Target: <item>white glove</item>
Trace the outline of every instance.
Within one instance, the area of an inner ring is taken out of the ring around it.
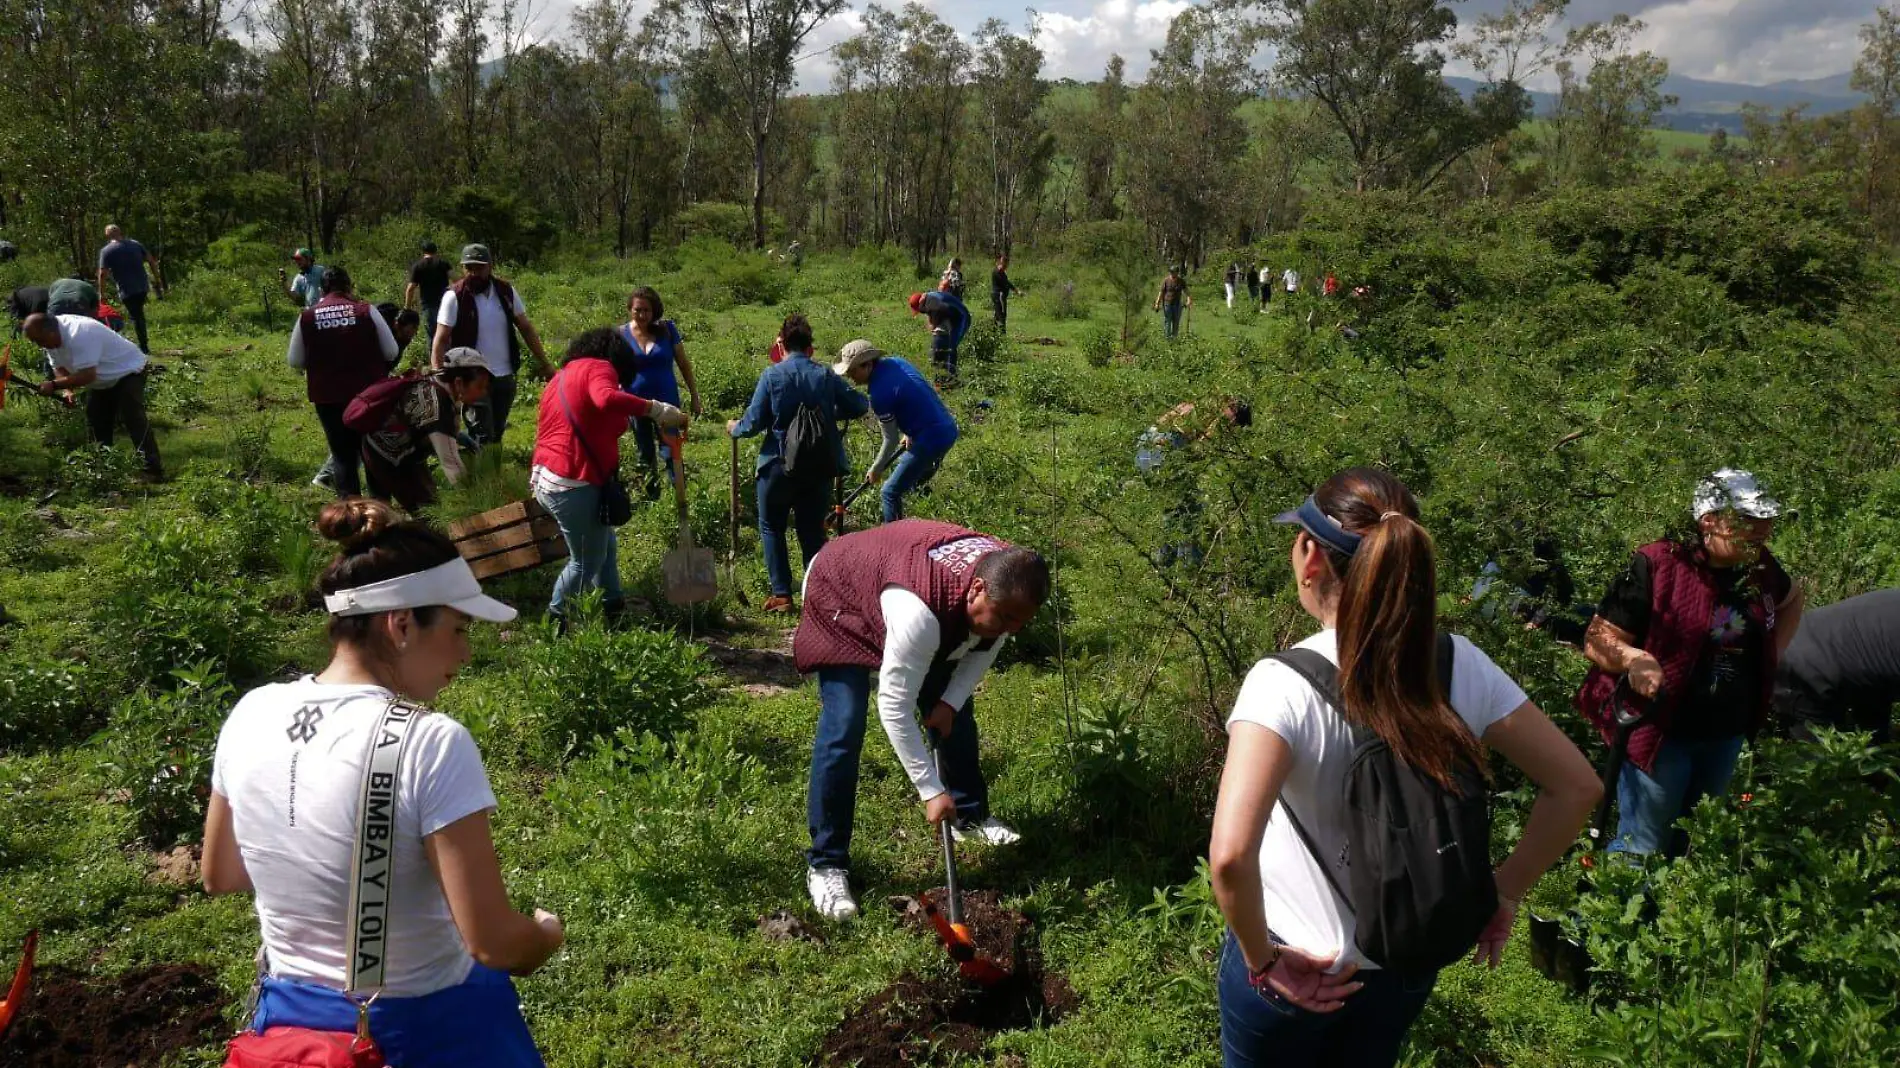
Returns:
[[[659,426],[671,429],[686,427],[688,420],[687,414],[678,407],[668,403],[659,401],[652,401],[648,416]]]

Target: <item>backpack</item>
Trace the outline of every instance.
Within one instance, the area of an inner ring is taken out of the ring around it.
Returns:
[[[1285,800],[1280,802],[1298,835],[1356,920],[1355,944],[1367,958],[1385,968],[1413,975],[1432,973],[1468,953],[1499,905],[1490,854],[1491,824],[1487,783],[1481,767],[1467,759],[1453,769],[1457,793],[1400,761],[1375,733],[1352,724],[1353,750],[1341,797],[1347,830],[1347,884],[1342,887],[1333,869]],[[1313,650],[1293,649],[1272,656],[1304,677],[1335,712],[1344,718],[1336,666]],[[1440,684],[1449,701],[1453,656],[1452,637],[1440,633],[1437,651]]]
[[[801,401],[783,435],[781,459],[785,473],[796,485],[808,487],[827,483],[839,473],[837,462],[836,427],[819,405]]]
[[[379,381],[366,388],[350,401],[342,415],[345,427],[362,434],[372,434],[383,430],[407,388],[419,381],[419,376],[411,374]]]

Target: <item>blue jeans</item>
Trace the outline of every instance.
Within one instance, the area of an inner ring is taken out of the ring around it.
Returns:
[[[796,530],[807,570],[826,540],[825,519],[831,504],[831,483],[827,479],[803,490],[785,475],[782,463],[775,461],[758,472],[756,486],[758,520],[764,558],[772,593],[776,596],[791,597],[794,588],[786,536],[788,519],[796,514]]]
[[[1257,991],[1250,985],[1246,962],[1231,930],[1226,936],[1220,955],[1218,981],[1222,1049],[1226,1068],[1320,1068],[1388,1068],[1397,1063],[1407,1032],[1429,998],[1437,974],[1409,978],[1387,970],[1361,971],[1354,977],[1365,986],[1347,997],[1341,1009],[1320,1015],[1296,1007],[1271,991]]]
[[[895,462],[887,479],[881,488],[882,522],[889,523],[903,518],[903,496],[928,481],[938,470],[945,453],[932,456],[921,455],[914,450],[907,450]]]
[[[1161,307],[1164,321],[1164,334],[1167,339],[1172,339],[1177,336],[1182,316],[1182,304],[1165,304]]]
[[[1735,770],[1744,740],[1741,735],[1712,739],[1665,739],[1659,747],[1650,773],[1625,763],[1617,782],[1618,825],[1616,839],[1608,846],[1611,852],[1678,857],[1687,852],[1688,835],[1673,825],[1690,813],[1701,798],[1725,793]]]
[[[537,491],[535,497],[556,520],[568,548],[569,555],[566,565],[555,582],[548,611],[555,616],[564,615],[569,601],[587,589],[599,589],[607,606],[615,606],[624,599],[618,571],[616,530],[599,520],[600,487],[590,485],[553,492]]]
[[[370,1033],[391,1065],[407,1068],[457,1068],[477,1064],[494,1068],[542,1068],[543,1063],[522,1016],[517,995],[509,976],[476,963],[463,984],[414,998],[378,998],[370,1009]],[[266,979],[250,1029],[260,1032],[272,1026],[293,1026],[320,1030],[356,1032],[357,1005],[339,990],[285,979]]]
[[[848,868],[861,754],[867,724],[873,669],[857,666],[818,667],[817,672],[821,710],[813,746],[808,791],[808,823],[812,844],[806,858],[812,867]],[[987,785],[978,763],[978,733],[971,699],[956,711],[950,738],[939,741],[939,763],[944,784],[956,804],[958,820],[982,820],[988,816]],[[956,664],[950,661],[930,672],[920,692],[918,707],[926,710],[935,706]]]

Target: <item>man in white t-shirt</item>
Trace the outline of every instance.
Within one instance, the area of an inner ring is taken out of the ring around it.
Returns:
[[[500,443],[516,394],[521,345],[525,343],[544,378],[554,373],[540,339],[526,312],[519,294],[509,282],[493,275],[493,258],[487,246],[472,243],[462,249],[463,276],[444,295],[436,316],[436,330],[432,343],[432,365],[439,371],[450,347],[470,347],[482,352],[492,376],[486,400],[469,409],[477,444]]]
[[[92,439],[106,446],[112,445],[116,425],[123,424],[143,463],[146,479],[156,481],[163,478],[157,442],[147,419],[144,397],[148,359],[139,347],[96,319],[88,316],[38,313],[28,317],[22,325],[22,334],[45,351],[58,374],[37,388],[48,396],[64,391],[86,390],[85,411]]]
[[[1292,294],[1297,292],[1300,284],[1300,275],[1293,267],[1287,267],[1282,274],[1282,280],[1287,293]]]

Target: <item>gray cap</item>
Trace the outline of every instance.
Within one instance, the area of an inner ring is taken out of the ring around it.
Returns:
[[[1767,493],[1754,474],[1742,469],[1722,468],[1700,480],[1692,499],[1693,516],[1697,519],[1714,512],[1731,511],[1751,518],[1770,519],[1780,516],[1784,510],[1782,504]]]
[[[461,263],[465,265],[476,263],[492,265],[493,259],[489,249],[485,244],[473,243],[464,246],[461,253]]]
[[[882,357],[886,354],[867,340],[857,339],[846,344],[839,352],[839,358],[833,365],[834,373],[845,376],[854,369]]]
[[[448,349],[444,355],[442,365],[443,370],[463,368],[472,368],[489,369],[487,360],[478,349],[467,346],[459,346]]]

